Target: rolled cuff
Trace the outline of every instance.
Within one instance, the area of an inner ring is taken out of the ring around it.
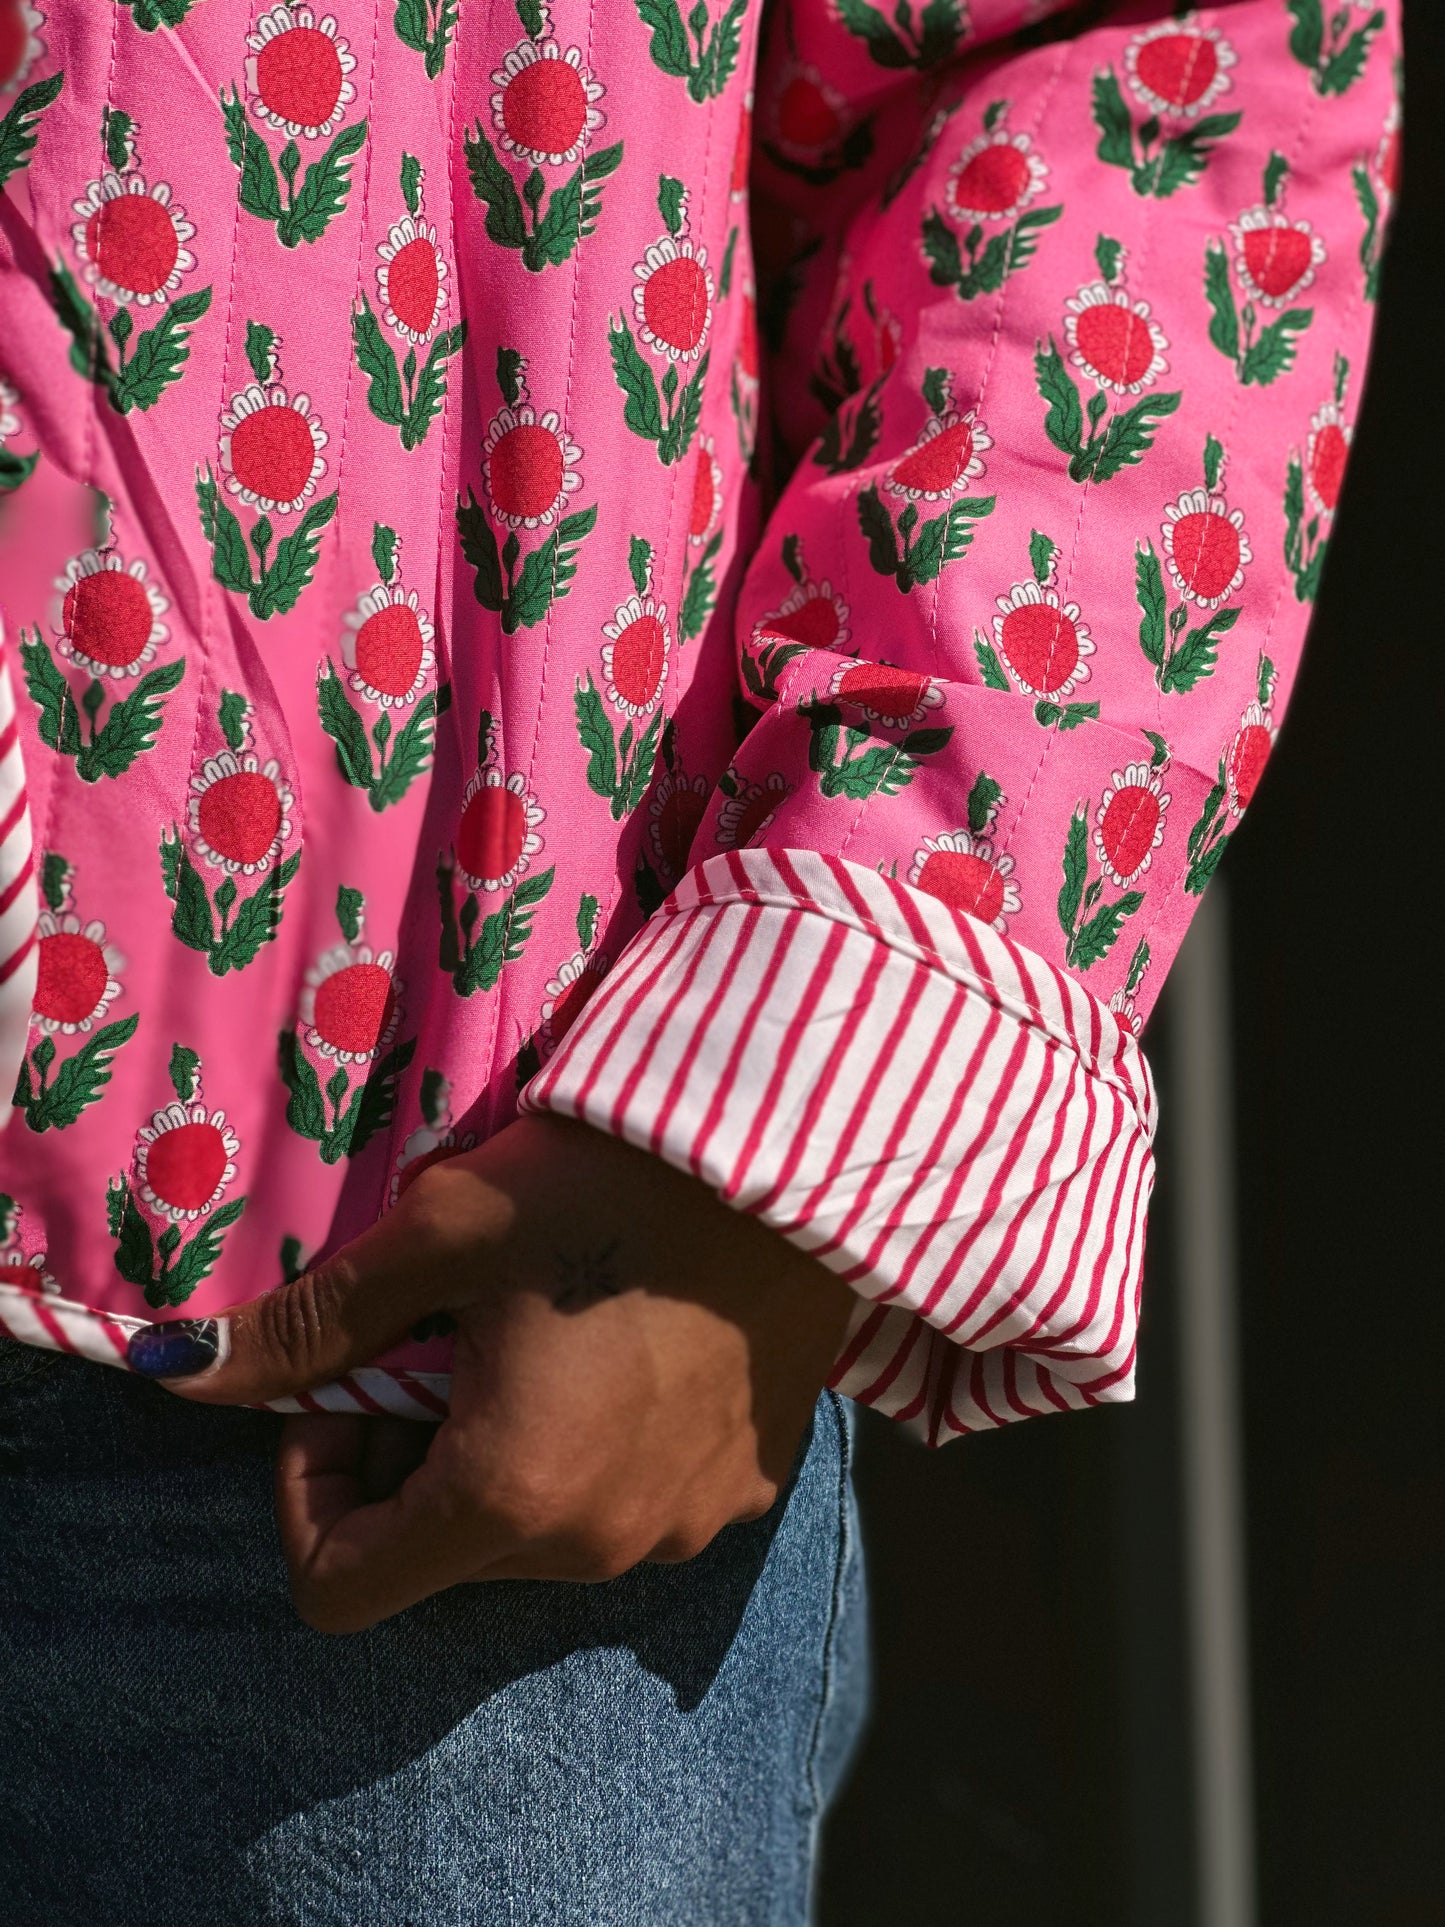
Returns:
[[[1131,1031],[1071,977],[979,922],[896,880],[816,852],[744,849],[697,866],[635,939],[522,1097],[523,1109],[573,1116],[664,1157],[811,1254],[850,1285],[862,1301],[832,1375],[835,1388],[898,1419],[932,1443],[1039,1413],[1132,1397],[1144,1220],[1153,1177],[1154,1097],[1147,1064]]]
[[[0,1089],[8,1093],[13,1087],[24,1057],[37,971],[37,906],[32,829],[13,693],[3,631],[0,625]],[[9,1105],[0,1106],[0,1131],[9,1118]]]

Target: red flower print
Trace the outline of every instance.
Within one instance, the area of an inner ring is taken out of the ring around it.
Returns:
[[[990,437],[972,409],[961,415],[952,409],[931,418],[916,444],[890,471],[886,485],[892,492],[913,501],[937,501],[963,494],[969,484],[986,471],[981,453],[993,445]]]
[[[1125,1030],[1137,1036],[1142,1028],[1142,1019],[1136,1011],[1133,995],[1126,990],[1120,989],[1111,996],[1108,1008]]]
[[[860,297],[852,281],[852,263],[845,257],[840,264],[838,277],[844,292],[826,329],[831,345],[822,349],[814,377],[815,392],[830,407],[837,407],[867,388],[875,388],[900,360],[904,329],[897,317],[877,301],[872,278],[863,282]]]
[[[1229,510],[1223,498],[1202,488],[1183,492],[1176,502],[1166,507],[1162,536],[1170,571],[1181,594],[1205,608],[1218,608],[1242,585],[1246,566],[1254,559],[1245,533],[1243,511]]]
[[[1245,212],[1229,227],[1235,248],[1235,268],[1241,283],[1251,297],[1267,307],[1282,308],[1309,287],[1327,254],[1322,239],[1313,233],[1309,221],[1291,221],[1279,210],[1258,206]]]
[[[1193,119],[1210,109],[1231,84],[1229,73],[1238,57],[1218,29],[1201,27],[1192,13],[1177,20],[1159,23],[1136,36],[1125,50],[1124,63],[1130,86],[1142,105],[1153,115]]]
[[[280,764],[273,758],[262,765],[253,753],[227,750],[203,762],[200,772],[192,778],[188,817],[193,844],[204,862],[233,874],[251,875],[270,869],[290,836],[293,795],[281,780]]]
[[[492,73],[491,113],[501,147],[532,163],[572,164],[580,157],[591,135],[603,125],[606,118],[596,105],[606,90],[592,76],[576,46],[564,50],[554,41],[524,39],[506,55],[500,68]]]
[[[1151,319],[1148,302],[1131,302],[1124,289],[1098,281],[1080,288],[1076,296],[1066,302],[1065,333],[1073,364],[1100,388],[1121,395],[1137,395],[1168,370],[1164,351],[1169,345],[1159,325]]]
[[[747,196],[751,154],[751,145],[754,99],[753,91],[749,89],[744,96],[733,160],[729,186],[730,198],[733,202],[741,202]]]
[[[911,885],[939,899],[951,909],[977,918],[1002,934],[1006,933],[1008,916],[1018,913],[1022,900],[1013,878],[1014,858],[996,853],[988,840],[961,829],[932,838],[925,838],[914,859],[908,878]]]
[[[554,410],[538,415],[529,402],[516,407],[504,406],[493,419],[484,440],[484,478],[495,511],[512,529],[552,523],[582,481],[577,469],[583,451],[569,440]]]
[[[1320,514],[1332,515],[1339,501],[1353,428],[1346,420],[1343,408],[1338,402],[1327,402],[1313,417],[1305,467],[1305,477],[1312,500]]]
[[[840,666],[831,679],[828,692],[832,700],[858,708],[867,719],[884,728],[905,728],[920,722],[929,710],[942,706],[945,693],[934,679],[924,674],[887,665],[859,662]]]
[[[1391,102],[1376,156],[1375,168],[1380,185],[1388,199],[1393,200],[1398,194],[1401,175],[1401,114],[1398,99]]]
[[[1160,773],[1141,761],[1114,772],[1096,813],[1093,843],[1103,868],[1116,885],[1124,888],[1149,869],[1154,851],[1163,841],[1165,812],[1171,798],[1163,791]]]
[[[702,774],[688,778],[679,769],[666,773],[654,788],[649,803],[649,841],[659,869],[668,880],[675,882],[685,873],[691,848],[704,816],[712,786]]]
[[[390,1201],[393,1206],[422,1172],[451,1157],[474,1148],[476,1144],[475,1134],[460,1135],[450,1128],[439,1135],[423,1126],[406,1140],[391,1181]],[[426,1149],[411,1148],[429,1140]]]
[[[377,245],[382,264],[377,269],[378,294],[386,322],[402,338],[417,346],[425,345],[435,329],[447,299],[448,266],[439,248],[435,228],[422,219],[407,215],[390,229],[386,241]]]
[[[341,645],[352,688],[383,707],[408,706],[419,696],[435,666],[433,626],[420,608],[416,591],[379,583],[362,594],[354,609],[345,614]]]
[[[743,289],[743,307],[734,367],[736,376],[755,392],[758,384],[760,369],[759,341],[757,323],[755,289],[749,284]]]
[[[562,964],[556,976],[546,984],[538,1040],[544,1057],[550,1055],[562,1041],[605,976],[609,967],[609,959],[603,955],[591,956],[579,951]]]
[[[118,553],[91,549],[72,559],[56,585],[62,596],[59,612],[59,652],[94,677],[135,677],[154,658],[158,645],[166,640],[170,631],[161,619],[169,607],[166,597],[148,580],[146,565],[138,557],[127,566]]]
[[[311,138],[328,136],[340,122],[356,91],[349,77],[357,64],[347,42],[338,36],[336,19],[328,14],[318,21],[311,7],[276,5],[262,15],[246,42],[252,52],[245,62],[246,83],[254,115],[280,133]]]
[[[1006,667],[1024,692],[1058,702],[1068,697],[1077,685],[1090,679],[1088,659],[1096,648],[1077,604],[1063,601],[1056,590],[1031,579],[1015,584],[1006,596],[999,597],[993,624],[996,648]]]
[[[150,1124],[139,1130],[135,1159],[136,1176],[143,1200],[159,1213],[177,1223],[198,1218],[212,1209],[236,1174],[240,1142],[221,1109],[210,1112],[198,1098],[188,1103],[174,1102],[154,1114]]]
[[[537,829],[546,814],[527,789],[520,772],[504,779],[500,770],[490,767],[476,771],[463,792],[462,811],[456,838],[456,855],[460,872],[472,891],[493,893],[509,890],[544,846]]]
[[[1049,174],[1046,163],[1034,151],[1028,133],[1011,133],[1004,127],[981,134],[965,148],[951,169],[946,192],[948,211],[961,225],[986,220],[1012,220],[1043,191]]]
[[[329,438],[304,393],[289,398],[287,390],[278,384],[264,389],[255,382],[232,396],[230,408],[221,416],[220,460],[227,477],[227,490],[266,513],[300,511],[327,469],[321,452]]]
[[[824,80],[816,68],[792,62],[781,71],[768,108],[767,120],[771,139],[782,154],[797,163],[815,165],[835,150],[851,123],[843,96]]]
[[[0,1250],[0,1281],[21,1290],[39,1291],[50,1295],[60,1295],[60,1288],[57,1278],[47,1270],[48,1252],[40,1251],[27,1255],[21,1247],[13,1245]]]
[[[96,920],[84,923],[73,913],[58,913],[45,909],[37,920],[37,978],[33,1001],[33,1017],[41,1029],[49,1033],[87,1032],[103,1018],[122,988],[119,976],[125,960],[113,946],[107,944],[104,924]]]
[[[184,273],[196,266],[195,257],[184,244],[196,234],[182,207],[172,205],[170,186],[158,182],[148,188],[143,175],[107,172],[71,205],[79,219],[71,225],[72,240],[86,280],[103,296],[123,305],[162,305],[179,286]]]
[[[1225,757],[1225,775],[1231,813],[1237,817],[1242,816],[1252,799],[1273,745],[1275,728],[1259,701],[1254,701],[1245,711]]]
[[[737,343],[732,367],[731,402],[738,429],[740,451],[745,463],[751,462],[756,440],[758,402],[760,391],[760,360],[756,305],[756,291],[751,283],[745,283],[742,292],[742,306]]]
[[[342,1064],[365,1063],[391,1043],[399,1024],[402,984],[394,976],[394,955],[388,949],[376,954],[366,943],[341,943],[326,951],[308,971],[300,999],[299,1012],[308,1045]]]
[[[772,822],[780,805],[792,791],[782,774],[775,771],[762,783],[750,780],[737,781],[736,794],[726,796],[720,809],[715,837],[721,847],[743,848],[765,832]]]
[[[603,625],[603,633],[609,639],[602,652],[602,663],[608,698],[618,710],[634,718],[649,715],[659,702],[667,676],[671,642],[666,606],[650,594],[634,595],[616,609],[613,621]]]
[[[887,374],[897,363],[902,353],[903,331],[901,322],[886,308],[876,307],[872,298],[872,287],[871,283],[865,285],[865,308],[868,325],[861,334],[860,357],[865,379],[872,380]]]
[[[804,645],[809,648],[844,652],[850,640],[849,607],[828,580],[820,582],[807,581],[793,587],[780,607],[760,618],[753,631],[755,643],[766,637],[781,637]]]
[[[709,328],[714,290],[705,249],[685,235],[675,238],[669,234],[648,248],[633,270],[637,278],[633,291],[634,310],[641,336],[650,346],[674,361],[692,361],[701,354]]]
[[[715,456],[713,438],[700,434],[689,515],[688,540],[692,546],[703,546],[716,528],[723,505],[723,472]]]
[[[475,1148],[477,1139],[473,1133],[459,1134],[449,1122],[421,1126],[404,1140],[390,1184],[389,1202],[393,1206],[422,1172],[451,1157]]]
[[[45,48],[38,35],[46,17],[28,0],[0,0],[0,96],[21,87],[33,65],[43,55]]]

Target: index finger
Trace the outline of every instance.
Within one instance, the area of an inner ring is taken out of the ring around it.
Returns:
[[[326,1384],[383,1353],[428,1314],[453,1309],[476,1289],[503,1214],[495,1191],[465,1168],[465,1157],[427,1172],[390,1212],[304,1276],[210,1319],[169,1321],[140,1328],[130,1339],[127,1358],[134,1369],[199,1402],[260,1405]]]

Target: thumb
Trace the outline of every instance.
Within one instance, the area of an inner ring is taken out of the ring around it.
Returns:
[[[141,1327],[130,1339],[126,1356],[133,1370],[198,1403],[259,1405],[326,1384],[395,1345],[423,1316],[456,1307],[474,1294],[484,1262],[490,1226],[478,1221],[476,1191],[493,1189],[439,1168],[425,1173],[387,1216],[296,1281],[207,1319],[169,1321]]]

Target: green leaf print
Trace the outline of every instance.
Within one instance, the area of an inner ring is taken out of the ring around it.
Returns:
[[[425,73],[429,79],[436,79],[442,72],[457,20],[458,0],[396,0],[393,24],[397,38],[406,46],[423,55]]]
[[[454,906],[454,869],[444,862],[437,871],[443,913],[439,962],[448,973],[459,996],[468,996],[495,988],[507,963],[519,960],[531,933],[533,916],[552,888],[556,870],[551,867],[537,875],[524,877],[504,899],[501,907],[477,922],[479,907],[475,894],[467,893],[459,923]]]
[[[294,182],[301,158],[293,140],[280,155],[280,176],[263,135],[248,117],[238,88],[233,86],[229,100],[223,87],[220,98],[229,157],[239,173],[238,196],[242,210],[275,227],[278,240],[288,249],[319,240],[345,207],[351,184],[350,163],[366,142],[368,127],[364,119],[338,131],[318,160],[308,164],[298,190]]]
[[[105,724],[98,727],[97,718],[105,692],[102,684],[91,682],[85,705],[87,737],[70,686],[38,633],[27,643],[22,634],[20,652],[27,690],[39,710],[38,733],[42,742],[62,755],[73,758],[80,778],[90,783],[124,774],[136,757],[153,747],[163,721],[163,706],[159,699],[179,685],[185,674],[184,659],[157,667],[141,676],[125,699],[113,703]]]
[[[1107,482],[1127,467],[1136,466],[1151,449],[1158,423],[1176,412],[1183,398],[1180,392],[1141,396],[1139,401],[1107,418],[1107,398],[1098,392],[1089,401],[1086,421],[1077,386],[1068,372],[1053,337],[1046,346],[1036,345],[1035,372],[1037,389],[1046,406],[1044,430],[1053,445],[1069,455],[1068,475],[1074,482]]]
[[[665,74],[686,80],[689,96],[699,104],[722,93],[737,63],[747,0],[731,0],[717,24],[711,27],[707,0],[696,0],[685,21],[675,0],[636,0],[639,19],[650,32],[649,53],[655,65]]]
[[[860,493],[857,500],[858,525],[868,544],[870,563],[878,574],[891,575],[902,594],[936,579],[945,566],[964,557],[974,538],[976,522],[992,514],[996,498],[963,497],[953,502],[944,513],[919,524],[917,504],[909,503],[895,523],[875,484]]]
[[[107,1215],[111,1235],[116,1244],[113,1263],[123,1279],[142,1288],[147,1304],[157,1309],[182,1305],[212,1271],[221,1254],[226,1230],[240,1219],[246,1204],[245,1197],[222,1204],[206,1214],[190,1240],[183,1244],[178,1226],[168,1225],[158,1241],[153,1239],[149,1224],[137,1204],[128,1179],[123,1174],[112,1180],[107,1191]]]
[[[136,1013],[97,1029],[74,1054],[62,1061],[52,1080],[47,1078],[51,1060],[42,1062],[38,1048],[24,1064],[15,1102],[23,1110],[27,1127],[40,1134],[49,1129],[65,1130],[99,1099],[111,1077],[114,1055],[134,1035],[140,1016]],[[29,1074],[32,1061],[36,1070],[33,1086]]]
[[[56,72],[23,89],[0,121],[0,189],[16,173],[28,165],[39,135],[41,116],[60,94],[64,77],[62,72]],[[22,23],[21,30],[23,48],[25,30]]]
[[[541,622],[554,601],[564,599],[576,574],[578,549],[597,521],[596,505],[565,516],[540,547],[528,553],[518,575],[516,567],[519,551],[516,535],[509,536],[505,549],[500,554],[488,514],[469,486],[466,498],[458,498],[456,514],[463,555],[474,569],[474,593],[481,606],[501,615],[504,634]]]
[[[591,234],[601,213],[601,186],[620,166],[624,146],[619,142],[587,154],[566,181],[552,192],[542,210],[543,179],[536,170],[527,180],[537,182],[536,189],[524,199],[480,120],[464,141],[464,155],[475,196],[488,207],[484,228],[493,243],[519,253],[528,272],[538,273],[569,260],[580,240]]]
[[[579,741],[588,755],[587,781],[590,788],[608,801],[613,819],[620,821],[640,803],[652,778],[663,720],[661,709],[656,711],[644,732],[634,740],[634,726],[629,720],[619,740],[614,740],[613,727],[589,672],[584,682],[579,681],[573,694]]]
[[[1134,192],[1142,197],[1167,198],[1200,180],[1216,144],[1238,128],[1242,117],[1239,113],[1205,115],[1180,133],[1162,138],[1158,118],[1151,118],[1137,131],[1113,70],[1106,68],[1095,74],[1092,93],[1093,116],[1099,137],[1096,153],[1102,162],[1128,171]]]
[[[177,828],[162,837],[160,853],[164,890],[175,906],[171,926],[174,935],[188,947],[206,956],[211,973],[219,978],[250,965],[262,946],[274,938],[282,920],[285,892],[300,866],[301,852],[296,851],[268,870],[254,893],[238,902],[235,881],[227,877],[216,890],[214,901],[179,832]]]
[[[129,9],[136,27],[145,32],[152,32],[162,27],[179,27],[193,8],[199,4],[201,0],[118,0],[118,4]]]

